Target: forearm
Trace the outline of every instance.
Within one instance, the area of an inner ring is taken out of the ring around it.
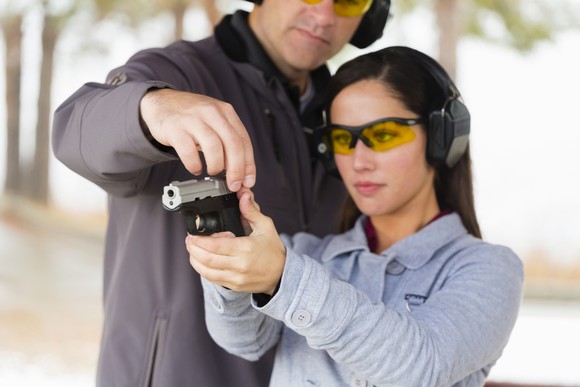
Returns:
[[[277,343],[282,326],[281,322],[275,320],[255,310],[250,303],[251,293],[235,292],[214,284],[202,278],[204,292],[206,319],[206,324],[209,332],[216,343],[230,353],[251,361],[257,360]]]

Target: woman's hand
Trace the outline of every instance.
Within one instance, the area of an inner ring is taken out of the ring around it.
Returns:
[[[248,189],[242,188],[238,195],[240,204],[240,212],[251,227],[252,233],[246,237],[236,237],[230,232],[217,233],[210,236],[198,236],[188,235],[186,239],[186,246],[190,256],[190,262],[194,269],[203,277],[212,282],[233,290],[254,293],[264,293],[273,295],[284,268],[286,254],[284,245],[280,239],[271,219],[260,212],[259,207],[255,202],[252,193]]]

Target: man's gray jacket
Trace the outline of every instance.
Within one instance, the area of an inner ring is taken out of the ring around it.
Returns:
[[[139,102],[149,89],[168,87],[202,94],[231,103],[250,134],[257,167],[257,182],[254,190],[257,202],[274,221],[278,230],[290,234],[305,230],[321,235],[335,231],[334,220],[344,197],[342,182],[325,174],[321,163],[313,163],[303,125],[305,119],[312,126],[322,110],[321,98],[328,75],[326,68],[321,69],[323,82],[314,83],[317,95],[312,106],[299,114],[297,99],[252,37],[241,12],[227,18],[216,28],[216,36],[197,42],[178,42],[164,49],[152,49],[138,53],[123,66],[110,73],[107,84],[90,83],[83,86],[57,109],[54,120],[53,147],[56,157],[73,170],[103,188],[108,194],[109,216],[104,263],[104,323],[97,379],[98,386],[111,387],[259,386],[268,384],[272,357],[254,364],[228,354],[216,345],[209,336],[205,327],[202,289],[198,275],[190,266],[184,240],[186,233],[184,216],[164,210],[161,199],[164,186],[175,180],[182,181],[194,178],[183,166],[173,151],[151,143],[144,135],[139,120]]]

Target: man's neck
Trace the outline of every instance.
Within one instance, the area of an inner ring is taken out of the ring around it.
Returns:
[[[291,85],[297,87],[301,96],[306,91],[307,83],[308,83],[309,71],[294,68],[293,66],[279,58],[268,50],[268,44],[258,32],[255,23],[256,19],[256,15],[253,11],[244,19],[234,16],[232,23],[233,27],[241,33],[251,35],[252,39],[256,41],[260,47],[260,51],[263,55],[267,56],[269,60]]]

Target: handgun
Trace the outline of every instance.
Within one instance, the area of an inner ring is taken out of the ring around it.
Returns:
[[[195,179],[181,182],[175,181],[164,187],[162,201],[164,208],[169,211],[178,211],[186,217],[187,232],[192,235],[210,235],[217,232],[230,231],[237,236],[244,236],[245,234],[241,219],[237,194],[229,190],[226,183],[225,177],[207,177],[203,179]]]

